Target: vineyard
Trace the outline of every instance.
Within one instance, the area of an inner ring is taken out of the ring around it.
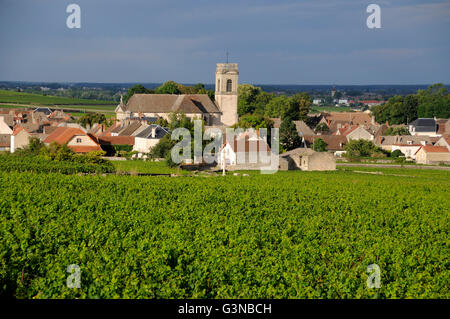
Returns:
[[[0,296],[22,298],[411,298],[449,298],[449,238],[450,172],[423,172],[415,170],[403,176],[363,174],[349,171],[323,172],[280,172],[274,175],[192,177],[81,176],[52,173],[0,172]],[[378,264],[381,270],[381,289],[368,289],[366,283],[368,276],[366,269],[369,264]],[[78,264],[81,270],[81,288],[66,288],[67,266]]]
[[[89,158],[77,155],[75,158],[79,161],[78,162],[70,161],[52,161],[40,156],[14,156],[7,154],[9,155],[0,155],[0,171],[9,172],[24,172],[47,173],[60,173],[65,174],[88,173],[111,173],[115,171],[114,166],[108,161],[99,161],[102,163],[94,163],[88,162]]]

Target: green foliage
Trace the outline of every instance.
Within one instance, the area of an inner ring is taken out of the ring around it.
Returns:
[[[155,89],[155,93],[158,94],[181,94],[181,92],[177,83],[173,81],[167,81],[159,87]]]
[[[327,151],[327,147],[328,145],[323,139],[319,138],[317,139],[315,139],[313,145],[314,143],[313,149],[314,151],[319,152],[325,152]]]
[[[283,172],[273,175],[254,175],[250,177],[184,178],[115,176],[66,176],[58,174],[0,173],[0,294],[2,298],[219,298],[260,298],[264,299],[293,298],[449,298],[448,279],[448,244],[449,171],[395,170],[395,174],[413,175],[417,178],[338,172]],[[375,263],[381,267],[381,289],[367,289],[367,266]],[[81,289],[66,288],[67,268],[72,263],[81,267]]]
[[[384,157],[386,156],[385,152],[374,144],[373,142],[362,139],[358,140],[350,140],[344,147],[345,152],[346,150],[345,156],[350,158],[367,157]]]
[[[395,150],[389,155],[393,158],[403,157],[405,156],[401,151],[397,149],[398,150]]]
[[[408,95],[407,97],[397,96],[392,97],[383,105],[373,107],[372,111],[375,116],[377,122],[382,123],[387,121],[391,124],[407,124],[418,118],[430,118],[434,117],[441,118],[450,118],[450,95],[443,84],[434,84],[426,90],[419,90],[417,94]]]
[[[135,85],[129,89],[127,94],[124,96],[123,97],[123,102],[126,103],[127,103],[130,98],[135,94],[150,94],[154,92],[149,89],[145,88],[143,85],[139,84],[138,84],[136,85]]]
[[[330,133],[330,130],[327,124],[323,123],[319,123],[315,128],[315,132],[320,133]]]
[[[105,115],[100,113],[87,113],[77,120],[77,121],[79,124],[86,128],[87,126],[91,126],[96,123],[101,124],[106,123],[107,120]]]
[[[167,120],[162,117],[158,117],[158,118],[155,122],[154,124],[158,125],[165,128],[169,125]]]
[[[297,131],[296,127],[294,123],[290,117],[285,117],[282,121],[279,132],[280,139],[280,143],[283,150],[287,151],[300,147],[302,141]]]
[[[19,172],[52,173],[73,174],[80,173],[110,173],[114,172],[114,168],[110,162],[101,158],[96,155],[79,155],[75,154],[70,156],[64,151],[60,150],[54,153],[54,159],[46,155],[23,156],[11,155],[0,155],[0,172]]]
[[[263,91],[260,87],[256,87],[250,84],[241,84],[238,88],[238,114],[241,116],[247,114],[251,114],[256,113],[260,115],[265,114],[265,108],[266,106],[274,96],[274,95]]]
[[[410,133],[407,127],[390,127],[384,131],[383,135],[387,136],[404,135],[410,135]]]
[[[298,106],[298,119],[306,122],[311,104],[311,99],[310,97],[307,93],[303,92],[293,96],[294,101],[295,101]]]

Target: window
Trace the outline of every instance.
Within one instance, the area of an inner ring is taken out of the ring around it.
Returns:
[[[76,143],[82,143],[82,139],[81,138],[77,138],[76,141]]]
[[[219,78],[217,86],[217,90],[215,91],[221,91],[220,84],[220,80]]]
[[[227,92],[231,92],[232,90],[232,80],[228,79],[230,80],[227,80],[227,85],[226,90]]]

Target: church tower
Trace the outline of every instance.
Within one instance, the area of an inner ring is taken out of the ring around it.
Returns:
[[[215,97],[216,103],[219,109],[222,113],[221,120],[222,124],[226,126],[231,126],[238,122],[238,115],[237,111],[238,99],[238,77],[239,73],[238,68],[238,64],[234,63],[218,63],[216,70]]]

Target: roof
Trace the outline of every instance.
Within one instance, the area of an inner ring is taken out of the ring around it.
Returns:
[[[293,121],[296,127],[296,129],[298,133],[302,133],[304,135],[312,135],[315,133],[314,132],[304,121],[298,120],[300,121]],[[282,122],[281,118],[270,118],[270,120],[272,120],[274,124],[274,128],[278,128],[281,126],[281,122]]]
[[[51,133],[44,141],[44,143],[50,143],[55,142],[59,144],[64,144],[69,142],[74,136],[79,135],[83,135],[90,136],[80,129],[76,128],[66,127],[59,127]]]
[[[437,127],[435,119],[431,118],[419,118],[408,124],[414,127],[416,132],[435,132]]]
[[[145,113],[169,113],[173,112],[196,113],[202,114],[205,113],[220,113],[220,111],[217,107],[211,100],[207,94],[174,95],[172,94],[134,94],[127,103],[125,107],[125,111],[130,111],[136,113],[140,112]]]
[[[119,136],[132,136],[133,133],[140,128],[142,124],[139,122],[133,122],[131,123],[123,128],[123,129],[118,132]]]
[[[98,138],[98,142],[102,145],[134,145],[135,143],[135,137],[133,136],[99,136]]]
[[[371,124],[372,122],[372,117],[370,114],[361,112],[332,112],[328,113],[323,114],[326,120],[327,121],[336,122],[340,122],[356,124],[356,125]]]
[[[422,149],[427,153],[431,152],[434,153],[447,153],[450,151],[446,148],[448,147],[439,146],[435,146],[427,145],[426,146],[422,146],[416,153],[420,151],[420,149]]]
[[[341,135],[314,135],[310,136],[305,136],[304,138],[306,142],[310,145],[312,145],[314,141],[314,139],[322,139],[327,145],[327,150],[332,151],[338,151],[343,150],[344,147],[348,142],[346,137]]]
[[[141,138],[152,139],[152,138],[156,139],[160,139],[165,135],[169,133],[169,129],[161,127],[161,126],[153,124],[151,124],[145,129],[143,131],[136,135],[136,137]],[[152,137],[152,132],[154,128],[155,130],[155,137]]]
[[[33,109],[33,113],[35,112],[39,112],[43,113],[48,116],[49,115],[52,113],[52,110],[47,107],[39,107],[34,110]]]
[[[298,148],[291,150],[284,153],[279,156],[284,157],[295,155],[299,155],[303,156],[307,155],[311,155],[315,153],[315,151],[309,148]]]
[[[409,141],[413,144],[421,144],[422,142],[426,142],[427,144],[434,143],[438,140],[439,140],[439,137],[418,136],[406,135],[398,135],[394,136],[379,136],[374,142],[378,145],[383,145],[388,146],[386,145],[404,144],[408,144]]]
[[[16,126],[13,131],[13,134],[11,135],[15,136],[18,135],[21,131],[25,131],[26,132],[30,135],[31,135],[29,131],[25,128],[22,126]]]
[[[224,136],[224,141],[225,141],[223,146],[227,144],[231,145],[230,146],[234,152],[238,152],[242,150],[242,145],[244,145],[244,152],[247,153],[251,150],[253,151],[256,147],[256,152],[265,151],[270,152],[270,148],[267,144],[263,139],[251,139],[247,136],[244,137],[239,139],[235,137],[233,142],[232,143],[228,143],[228,142]]]
[[[10,147],[11,137],[11,135],[9,134],[0,134],[0,147]]]

